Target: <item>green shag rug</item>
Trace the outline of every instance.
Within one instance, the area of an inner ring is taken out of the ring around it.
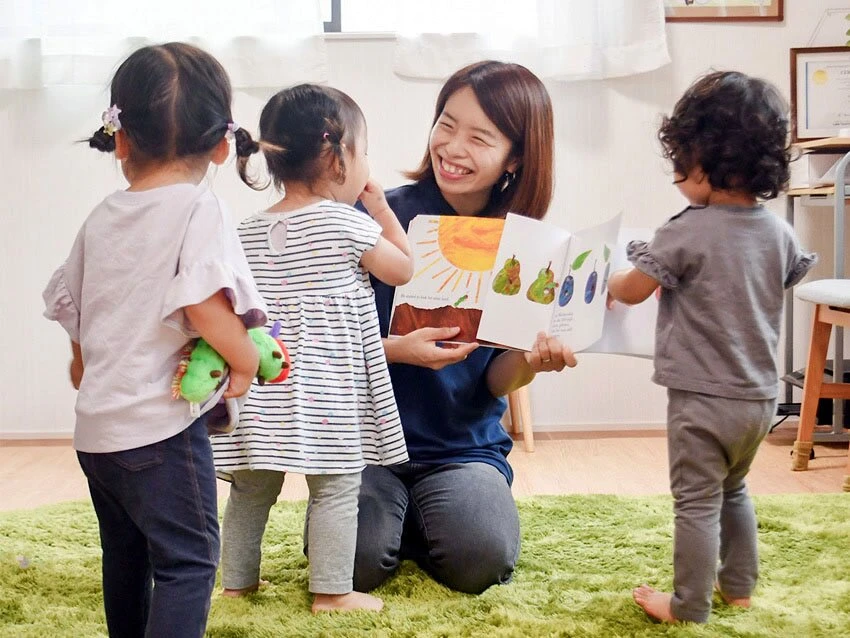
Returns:
[[[513,582],[476,596],[454,593],[430,579],[412,563],[405,563],[398,575],[375,592],[385,600],[385,610],[377,615],[365,612],[311,616],[305,559],[300,550],[304,503],[281,503],[274,508],[266,536],[262,575],[272,584],[246,599],[224,599],[214,594],[207,635],[215,638],[270,637],[489,637],[594,637],[687,636],[812,638],[850,636],[850,496],[841,493],[757,497],[762,576],[750,611],[716,604],[709,624],[668,626],[651,622],[631,599],[630,589],[643,581],[669,591],[671,584],[672,527],[671,500],[667,497],[562,496],[520,500],[523,547]],[[106,636],[100,587],[100,550],[95,516],[89,503],[71,503],[28,511],[0,513],[0,638]]]

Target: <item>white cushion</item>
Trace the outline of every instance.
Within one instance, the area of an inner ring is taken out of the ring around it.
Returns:
[[[813,303],[841,307],[850,308],[850,279],[823,279],[805,283],[800,285],[795,288],[795,296],[799,299]]]

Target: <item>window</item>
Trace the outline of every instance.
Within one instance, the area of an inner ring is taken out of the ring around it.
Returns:
[[[398,15],[399,0],[323,0],[322,9],[324,24],[324,31],[328,33],[341,32],[345,33],[360,32],[392,32],[396,31]]]

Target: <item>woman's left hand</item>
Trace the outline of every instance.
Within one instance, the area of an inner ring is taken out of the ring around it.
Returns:
[[[561,371],[565,367],[574,367],[578,364],[574,353],[556,337],[548,336],[545,332],[540,332],[531,351],[523,354],[533,373],[553,371]]]

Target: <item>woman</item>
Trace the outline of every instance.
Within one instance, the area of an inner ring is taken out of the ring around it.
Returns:
[[[510,490],[512,471],[506,458],[513,444],[501,424],[506,394],[531,382],[538,371],[559,371],[577,364],[573,353],[554,338],[540,334],[532,352],[502,351],[467,343],[450,349],[440,343],[458,334],[459,328],[422,328],[399,338],[383,341],[411,461],[397,466],[368,466],[363,474],[359,503],[358,542],[355,565],[355,590],[368,591],[383,583],[406,557],[415,560],[439,582],[461,592],[480,593],[493,584],[509,582],[520,549],[518,512]],[[502,217],[509,211],[540,219],[547,212],[553,188],[553,118],[549,95],[539,79],[522,66],[486,60],[456,71],[439,93],[428,147],[418,170],[407,174],[415,182],[386,192],[387,200],[405,228],[416,214]],[[382,332],[386,337],[394,289],[373,279]]]

